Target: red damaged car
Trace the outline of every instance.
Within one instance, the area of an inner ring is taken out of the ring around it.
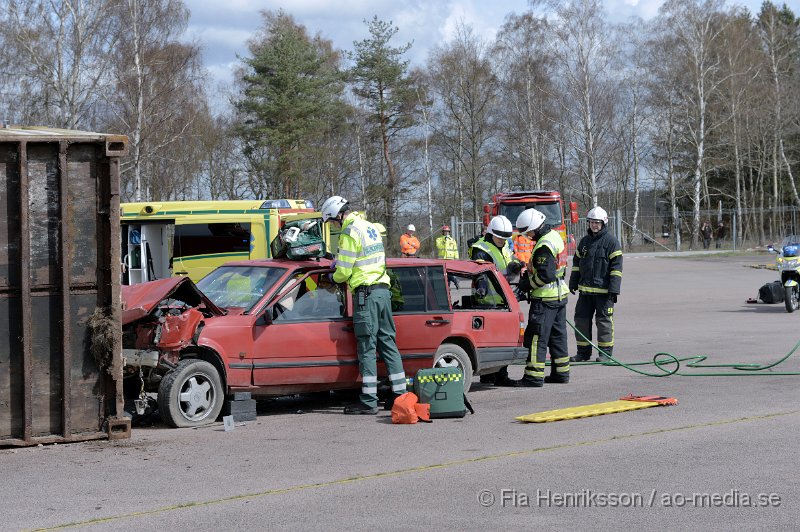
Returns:
[[[353,300],[346,287],[329,282],[330,261],[322,259],[312,261],[270,260],[231,262],[215,270],[195,285],[188,278],[178,277],[123,287],[123,345],[126,364],[126,395],[129,400],[146,401],[146,392],[157,392],[158,411],[165,422],[178,428],[212,423],[218,417],[227,394],[250,392],[255,398],[361,387],[352,321]],[[510,285],[491,264],[455,260],[387,259],[398,345],[406,373],[412,377],[419,369],[435,366],[456,366],[463,369],[467,391],[474,375],[492,372],[502,366],[525,361],[527,354],[521,343],[525,319]],[[379,357],[379,375],[385,376],[385,368]]]

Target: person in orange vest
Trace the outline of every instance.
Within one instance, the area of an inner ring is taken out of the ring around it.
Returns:
[[[524,264],[529,264],[534,245],[533,240],[522,233],[512,236],[513,248],[513,253],[514,257]]]
[[[402,234],[400,238],[400,248],[402,257],[417,257],[420,246],[420,242],[414,234],[415,230],[415,226],[412,224],[408,224],[406,233]]]

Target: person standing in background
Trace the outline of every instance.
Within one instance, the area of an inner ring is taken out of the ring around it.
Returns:
[[[514,257],[522,263],[527,265],[529,263],[532,253],[534,245],[533,240],[523,233],[518,233],[512,236],[513,250]]]
[[[723,222],[720,219],[718,226],[716,230],[716,243],[715,245],[717,249],[721,248],[722,241],[723,241],[726,235],[726,228]]]
[[[411,258],[418,257],[418,253],[420,248],[420,242],[414,234],[415,230],[415,226],[410,223],[407,227],[406,233],[402,234],[400,238],[400,248],[402,256],[403,257]]]
[[[706,219],[701,225],[700,230],[700,234],[702,238],[703,242],[703,249],[709,249],[712,236],[712,230],[711,225]]]
[[[458,259],[459,257],[458,247],[456,241],[452,238],[450,228],[450,227],[446,225],[441,228],[442,235],[437,238],[435,242],[437,253],[437,257],[441,259]]]

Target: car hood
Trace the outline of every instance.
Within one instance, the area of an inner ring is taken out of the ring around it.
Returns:
[[[166,279],[131,285],[123,285],[121,289],[122,303],[122,324],[125,325],[145,317],[155,310],[159,303],[165,299],[176,299],[184,302],[191,306],[196,307],[202,304],[212,315],[219,316],[226,314],[225,310],[218,307],[199,290],[189,277],[172,277]]]

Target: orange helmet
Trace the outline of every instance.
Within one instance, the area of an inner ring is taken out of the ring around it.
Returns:
[[[443,232],[450,232],[451,230],[449,226],[448,225],[444,225],[441,230]]]

